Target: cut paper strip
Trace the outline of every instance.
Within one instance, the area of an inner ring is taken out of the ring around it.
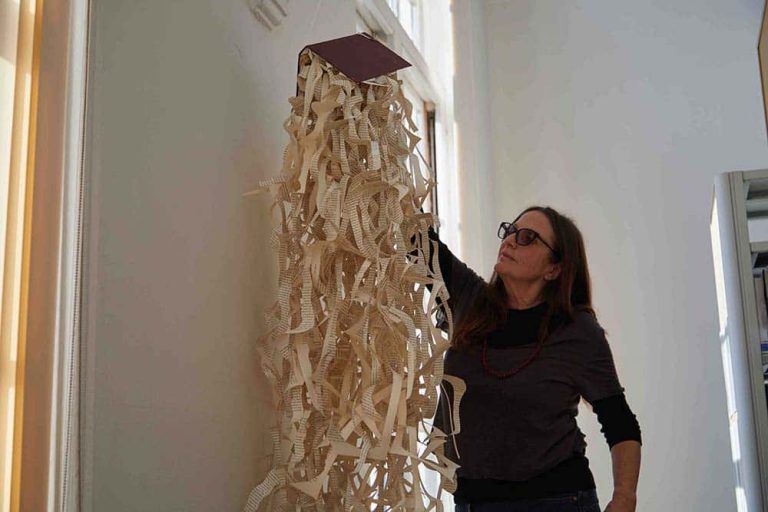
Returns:
[[[256,192],[271,192],[280,221],[271,239],[277,255],[279,272],[276,302],[267,314],[267,332],[256,341],[262,369],[273,387],[275,414],[272,469],[250,494],[244,511],[271,510],[442,510],[441,493],[455,489],[456,464],[444,456],[443,447],[449,433],[427,426],[437,407],[438,387],[443,377],[443,357],[453,331],[452,315],[448,307],[448,294],[438,268],[437,245],[431,242],[426,231],[438,221],[432,214],[419,211],[434,183],[422,173],[412,152],[418,139],[401,82],[394,74],[375,77],[362,84],[350,79],[308,48],[300,54],[296,96],[289,99],[292,111],[284,126],[289,136],[280,175],[258,182]],[[442,483],[434,496],[425,490],[420,470],[436,471]],[[450,417],[458,431],[458,406],[464,386],[451,378],[454,395]],[[447,321],[446,333],[434,326],[434,316],[440,313]]]

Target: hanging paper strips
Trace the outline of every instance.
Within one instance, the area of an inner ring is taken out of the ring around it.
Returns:
[[[442,510],[441,491],[455,489],[455,464],[442,455],[446,434],[436,428],[427,429],[423,420],[434,417],[442,374],[442,357],[449,344],[445,333],[434,327],[433,316],[441,308],[452,334],[452,316],[446,305],[448,297],[437,262],[437,244],[431,244],[426,231],[436,218],[419,210],[435,183],[421,173],[413,153],[418,138],[400,82],[393,73],[363,83],[353,82],[308,48],[300,55],[297,96],[290,98],[291,114],[284,126],[290,136],[280,175],[260,182],[255,192],[272,191],[281,221],[272,238],[279,262],[278,299],[269,312],[268,331],[257,341],[262,368],[274,389],[277,425],[273,432],[273,468],[249,496],[245,512],[261,510]],[[442,481],[436,496],[428,494],[421,479],[420,467],[438,472]],[[464,383],[451,381],[454,389],[451,418],[459,429],[457,409]]]

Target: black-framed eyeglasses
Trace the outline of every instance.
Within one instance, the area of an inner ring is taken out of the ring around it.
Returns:
[[[511,222],[501,222],[497,234],[500,239],[504,239],[511,234],[515,234],[515,240],[518,245],[525,246],[529,245],[538,239],[547,247],[551,250],[558,260],[560,259],[560,255],[558,251],[554,249],[542,238],[540,234],[533,230],[528,228],[516,228]]]

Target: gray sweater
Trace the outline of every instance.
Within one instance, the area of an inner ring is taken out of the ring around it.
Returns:
[[[486,372],[482,366],[480,350],[458,351],[450,348],[445,357],[445,374],[462,378],[468,387],[460,403],[460,432],[448,438],[445,454],[460,466],[456,473],[462,478],[522,481],[540,474],[577,454],[584,454],[586,445],[583,434],[575,423],[581,396],[591,403],[623,392],[615,368],[610,348],[602,328],[591,313],[578,312],[573,322],[560,325],[545,341],[542,351],[530,366],[510,378],[501,379]],[[449,304],[457,323],[484,285],[483,279],[457,259],[453,259],[449,279],[451,283]],[[497,343],[489,345],[487,361],[495,369],[502,372],[518,367],[534,351],[535,344],[501,346]],[[452,402],[452,388],[445,382],[446,395],[442,392],[434,422],[435,426],[450,434],[449,406]]]

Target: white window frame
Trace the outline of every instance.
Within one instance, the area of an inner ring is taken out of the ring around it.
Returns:
[[[14,432],[13,477],[10,505],[11,510],[60,511],[79,511],[79,417],[80,297],[81,289],[83,200],[86,194],[82,161],[84,136],[87,39],[90,0],[61,0],[55,3],[31,2],[22,5],[35,19],[34,65],[39,72],[33,76],[35,103],[30,109],[28,125],[36,140],[27,149],[34,186],[30,188],[26,230],[31,241],[25,248],[23,310],[16,318],[23,336],[25,355],[19,362],[16,393],[23,393],[23,401],[16,403]]]
[[[432,135],[447,142],[453,140],[453,108],[448,108],[449,96],[440,83],[434,70],[430,69],[418,45],[411,38],[392,9],[389,0],[356,0],[359,17],[358,30],[367,28],[369,32],[410,63],[411,67],[406,68],[398,72],[405,85],[425,102],[427,111],[435,111],[437,116],[437,124],[445,129],[441,132]],[[452,167],[455,157],[442,161],[438,154],[437,172],[441,174],[441,184],[448,163],[448,168]],[[417,4],[423,20],[423,6],[420,1],[406,0],[398,0]],[[438,204],[450,205],[451,201],[438,200]],[[422,20],[420,32],[423,38],[425,26]],[[447,192],[438,187],[441,199]],[[441,225],[444,224],[441,214]],[[448,147],[455,147],[453,143]]]
[[[399,72],[403,79],[423,98],[434,103],[438,107],[444,102],[439,87],[416,43],[410,37],[404,28],[386,0],[356,0],[358,13],[362,19],[386,45],[413,65]]]
[[[82,434],[81,415],[86,397],[82,395],[82,383],[81,356],[85,356],[81,342],[87,326],[82,324],[85,294],[84,268],[88,258],[82,253],[85,246],[88,190],[83,158],[85,152],[86,92],[88,71],[89,34],[92,0],[69,0],[62,2],[62,11],[68,14],[67,30],[62,30],[61,52],[67,55],[64,81],[66,109],[61,129],[64,148],[61,166],[61,218],[57,306],[58,314],[55,357],[53,363],[53,377],[48,494],[48,511],[80,512],[82,483],[88,480],[82,473]]]

